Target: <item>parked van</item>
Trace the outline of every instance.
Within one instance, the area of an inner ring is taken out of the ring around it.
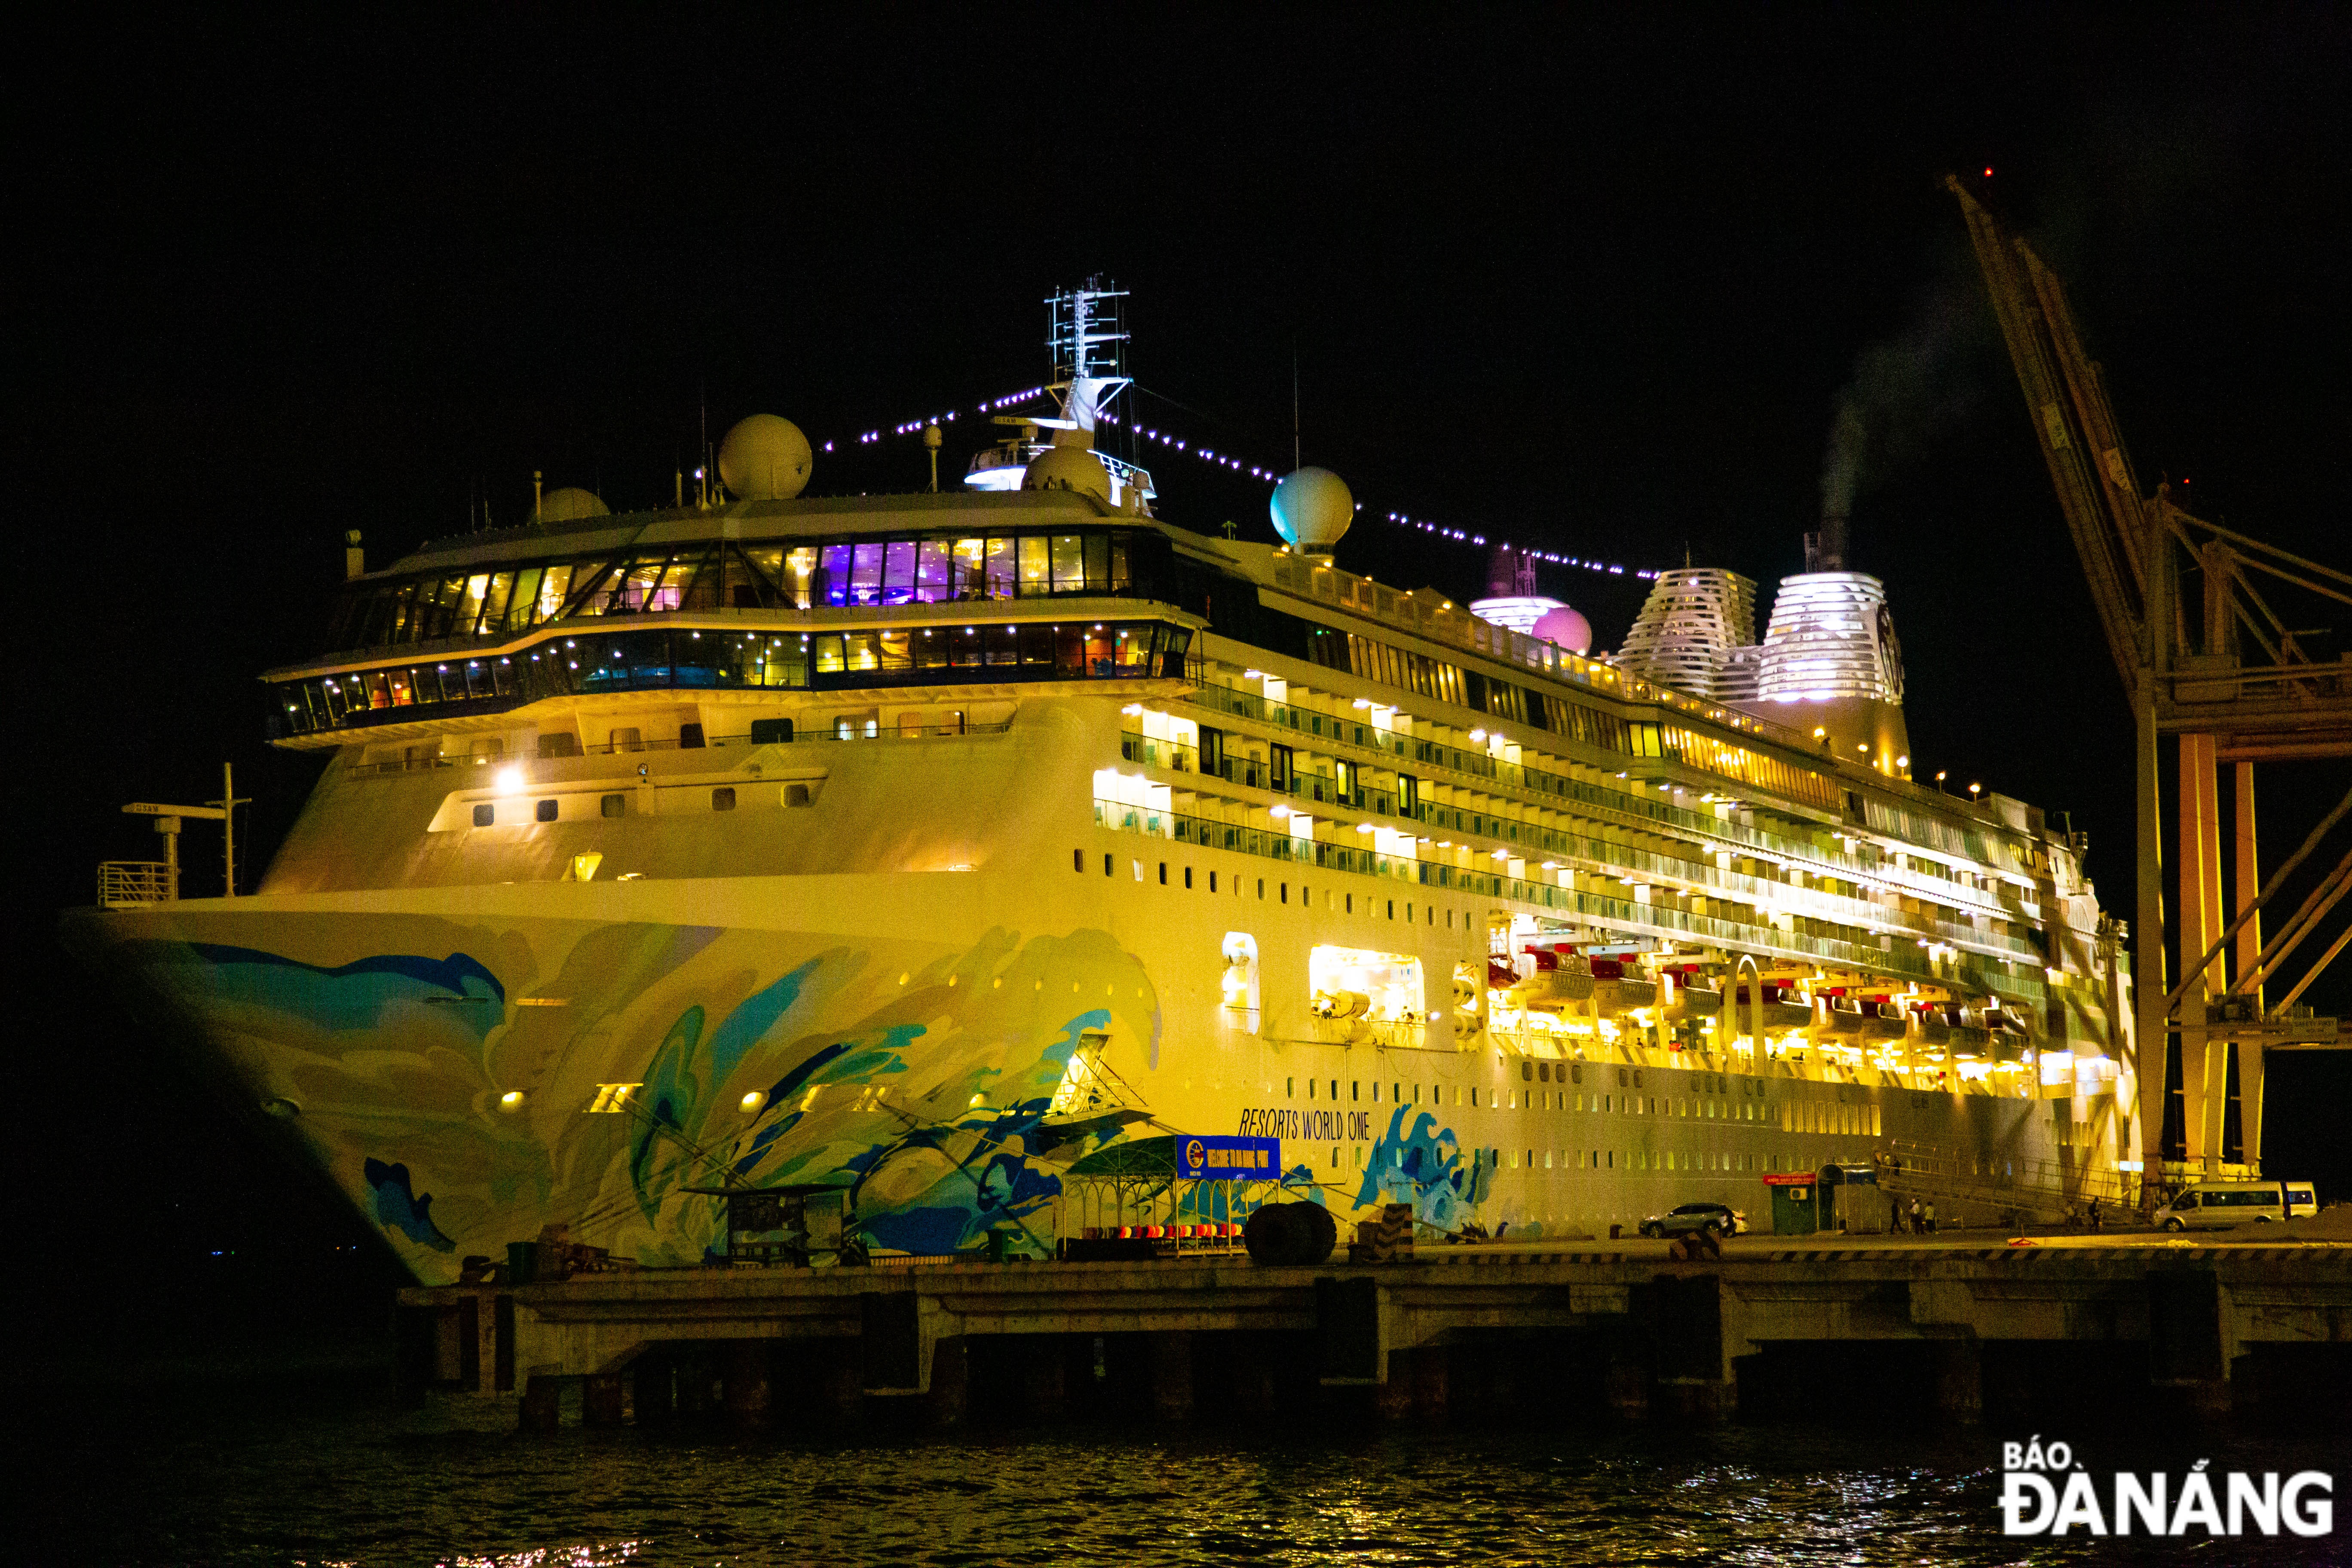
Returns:
[[[2310,1182],[2234,1182],[2197,1184],[2184,1189],[2153,1216],[2159,1228],[2171,1232],[2223,1228],[2246,1224],[2313,1216],[2318,1212],[2314,1186]]]

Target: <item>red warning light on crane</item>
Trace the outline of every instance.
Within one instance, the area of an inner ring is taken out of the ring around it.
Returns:
[[[1994,172],[1992,166],[1986,166],[1983,171],[1983,174],[1985,178],[1989,178],[1992,177]]]

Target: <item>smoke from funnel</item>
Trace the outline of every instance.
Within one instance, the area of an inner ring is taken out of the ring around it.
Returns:
[[[1962,421],[1976,402],[1979,389],[1961,364],[1980,309],[1957,283],[1923,292],[1907,324],[1895,334],[1868,345],[1857,357],[1852,377],[1835,398],[1821,480],[1821,532],[1808,541],[1808,570],[1842,570],[1850,564],[1849,517],[1857,500],[1916,459],[1940,432]]]

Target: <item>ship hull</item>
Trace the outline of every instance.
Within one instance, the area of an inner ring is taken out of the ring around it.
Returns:
[[[1349,1220],[1405,1201],[1428,1226],[1527,1237],[1601,1235],[1685,1201],[1727,1202],[1769,1229],[1764,1173],[1860,1160],[1900,1139],[1958,1152],[1989,1173],[2053,1157],[2056,1120],[2042,1101],[1798,1078],[1780,1063],[1755,1074],[1695,1053],[1538,1065],[1472,1034],[1451,1049],[1403,1048],[1337,1037],[1305,1009],[1309,952],[1331,943],[1412,950],[1432,968],[1475,948],[1469,911],[1404,909],[1410,928],[1369,896],[1326,912],[1324,889],[1260,877],[1264,863],[1199,850],[1163,880],[1158,845],[1097,829],[1056,869],[554,884],[247,898],[77,917],[76,942],[164,998],[247,1103],[268,1113],[425,1283],[452,1281],[468,1255],[498,1258],[549,1225],[644,1266],[695,1265],[725,1251],[723,1205],[686,1188],[817,1182],[844,1185],[870,1246],[922,1256],[973,1251],[999,1232],[1016,1245],[1046,1246],[1090,1220],[1071,1163],[1108,1142],[1178,1132],[1274,1135],[1291,1186]],[[1226,938],[1245,928],[1262,946],[1266,1005],[1238,1014],[1222,986]],[[1091,1120],[1069,1099],[1074,1079],[1115,1085],[1126,1120]],[[1846,1214],[1856,1229],[1885,1225],[1882,1200]]]

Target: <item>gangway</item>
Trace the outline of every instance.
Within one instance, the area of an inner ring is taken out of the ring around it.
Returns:
[[[2080,1216],[2093,1201],[2120,1212],[2132,1206],[2137,1194],[2128,1173],[2112,1167],[2071,1162],[2018,1158],[1989,1161],[1966,1151],[1905,1139],[1884,1140],[1873,1153],[1880,1188],[1902,1205],[1913,1201],[1990,1207],[2018,1220],[2063,1221]]]

